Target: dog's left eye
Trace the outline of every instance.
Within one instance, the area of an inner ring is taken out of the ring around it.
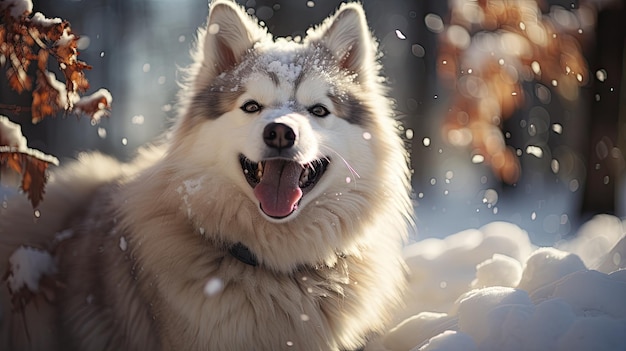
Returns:
[[[262,108],[262,107],[257,101],[251,100],[246,102],[241,106],[241,110],[242,110],[246,113],[254,113],[259,112]]]
[[[329,115],[331,113],[330,112],[325,106],[320,104],[316,104],[308,109],[309,112],[315,116],[320,117],[325,117]]]

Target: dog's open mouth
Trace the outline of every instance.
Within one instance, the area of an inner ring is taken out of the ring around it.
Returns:
[[[325,172],[330,161],[327,157],[305,164],[301,164],[292,160],[277,158],[254,162],[240,153],[239,157],[244,176],[254,191],[255,196],[259,200],[261,209],[268,216],[279,219],[287,217],[296,210],[300,201],[304,195],[314,188]]]

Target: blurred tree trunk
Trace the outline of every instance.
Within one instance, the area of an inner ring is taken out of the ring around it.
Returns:
[[[592,102],[589,113],[589,145],[587,157],[587,174],[582,207],[582,214],[591,215],[597,213],[612,213],[624,215],[620,210],[620,185],[625,181],[624,164],[624,152],[626,148],[626,86],[624,77],[626,42],[626,30],[624,30],[626,21],[626,8],[618,2],[617,6],[608,8],[598,14],[595,48],[589,57],[590,62],[591,84],[591,96]]]

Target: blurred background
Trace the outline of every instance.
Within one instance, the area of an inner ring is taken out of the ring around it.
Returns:
[[[626,41],[626,10],[623,0],[572,1],[402,0],[362,0],[372,31],[378,39],[397,117],[404,123],[404,136],[411,151],[418,238],[440,237],[497,220],[509,221],[527,230],[536,244],[549,245],[574,233],[579,225],[596,213],[626,215],[624,162],[626,114],[626,84],[624,76]],[[73,32],[81,36],[79,58],[94,67],[87,74],[91,87],[89,93],[103,87],[113,94],[111,116],[94,125],[86,118],[49,118],[33,126],[27,109],[18,112],[0,109],[0,113],[21,124],[30,146],[58,157],[62,163],[82,151],[97,150],[128,160],[141,145],[158,137],[174,118],[179,67],[187,66],[197,27],[204,25],[208,9],[206,0],[35,0],[33,11],[70,21]],[[260,19],[275,36],[298,36],[334,12],[341,0],[243,0],[238,2]],[[0,103],[29,107],[29,94],[15,95],[0,79]]]

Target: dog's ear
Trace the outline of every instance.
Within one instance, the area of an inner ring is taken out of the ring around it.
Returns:
[[[216,0],[211,4],[203,46],[203,50],[204,56],[203,65],[205,69],[209,70],[211,76],[217,75],[233,67],[240,62],[244,54],[253,47],[254,43],[262,39],[267,36],[266,30],[262,28],[240,7],[231,1],[226,1]]]
[[[360,4],[354,3],[343,4],[336,14],[328,19],[316,29],[310,30],[307,34],[308,39],[314,42],[319,42],[330,50],[339,63],[340,68],[350,71],[359,75],[358,79],[361,80],[369,75],[370,71],[375,67],[377,45],[369,30],[363,9]]]

